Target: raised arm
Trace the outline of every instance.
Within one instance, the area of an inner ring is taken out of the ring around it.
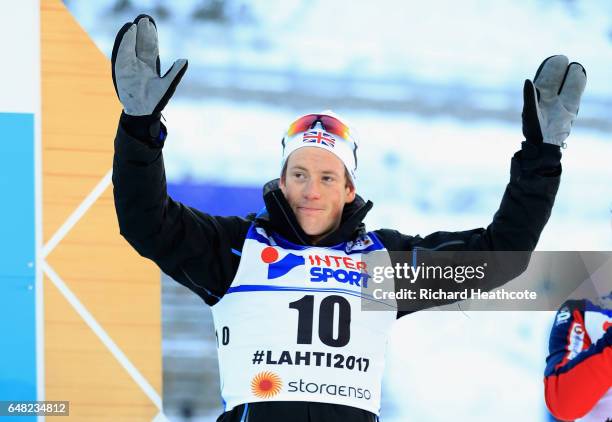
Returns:
[[[533,82],[527,79],[524,84],[524,104],[522,116],[522,127],[525,138],[520,151],[514,154],[510,168],[510,180],[505,190],[500,206],[488,227],[456,232],[436,232],[424,237],[404,235],[396,231],[382,230],[377,232],[389,250],[414,251],[418,255],[419,249],[447,251],[519,251],[530,252],[535,249],[541,233],[550,216],[559,185],[561,172],[561,150],[577,115],[581,96],[586,85],[586,72],[579,63],[569,63],[566,56],[552,56],[545,60],[537,71]],[[487,291],[496,288],[520,274],[526,267],[529,261],[529,252],[520,256],[522,260],[513,263],[514,270],[491,275],[476,287]],[[447,290],[455,290],[463,288],[454,282],[442,283],[437,287]],[[417,304],[414,310],[424,307],[438,306],[450,302],[439,301]]]
[[[115,139],[115,151],[113,165],[114,200],[121,233],[139,254],[152,260],[167,274],[196,293],[209,304],[214,304],[225,292],[235,274],[240,259],[231,250],[240,250],[250,222],[238,217],[214,217],[175,201],[168,196],[162,151],[167,134],[166,128],[160,121],[161,112],[173,93],[187,67],[187,60],[177,60],[164,77],[160,76],[156,29],[152,18],[142,14],[134,22],[124,25],[117,36],[112,56],[113,78],[118,96],[124,107]]]
[[[522,128],[525,139],[520,149],[511,160],[510,179],[498,210],[487,228],[454,233],[438,232],[421,239],[417,238],[413,241],[415,246],[426,248],[444,248],[443,242],[456,241],[454,245],[448,245],[451,249],[506,251],[533,251],[543,229],[549,218],[559,185],[561,172],[561,148],[565,143],[578,112],[580,99],[586,85],[586,72],[579,63],[569,63],[566,56],[552,56],[545,60],[537,70],[534,81],[526,80],[524,84],[524,104],[522,116]]]

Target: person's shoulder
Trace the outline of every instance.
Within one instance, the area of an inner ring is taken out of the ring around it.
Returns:
[[[569,299],[564,302],[558,309],[555,318],[555,327],[562,325],[574,319],[574,315],[577,310],[581,316],[583,315],[585,310],[587,301],[584,299]]]
[[[558,309],[558,313],[563,312],[572,312],[576,310],[583,312],[587,306],[588,301],[585,299],[569,299],[564,302],[561,305]]]
[[[410,250],[416,239],[420,239],[417,237],[403,234],[397,230],[384,228],[382,229],[374,230],[372,233],[377,237],[387,250]]]
[[[573,310],[577,309],[583,311],[585,308],[588,301],[585,299],[569,299],[564,302],[561,305],[558,309],[560,310],[558,311],[565,309]]]

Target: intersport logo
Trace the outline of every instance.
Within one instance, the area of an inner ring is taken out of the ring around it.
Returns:
[[[310,267],[309,273],[311,282],[327,282],[331,279],[341,283],[367,288],[367,284],[369,277],[366,271],[366,266],[365,262],[354,259],[348,256],[343,256],[312,254],[304,256],[288,253],[280,259],[280,255],[277,249],[269,245],[261,251],[261,260],[268,265],[267,279],[275,279],[283,276],[293,269],[300,266],[306,265]]]

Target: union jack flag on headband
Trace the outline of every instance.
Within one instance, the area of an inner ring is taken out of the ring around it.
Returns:
[[[304,132],[303,139],[303,143],[315,143],[324,145],[333,148],[335,144],[335,139],[330,135],[328,133],[317,130],[312,131]]]

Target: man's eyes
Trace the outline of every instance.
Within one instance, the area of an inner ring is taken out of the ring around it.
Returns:
[[[332,183],[336,181],[336,177],[334,176],[322,176],[321,179],[324,183]],[[293,172],[293,177],[297,179],[302,180],[307,178],[307,174],[300,172],[295,172],[294,174]]]

